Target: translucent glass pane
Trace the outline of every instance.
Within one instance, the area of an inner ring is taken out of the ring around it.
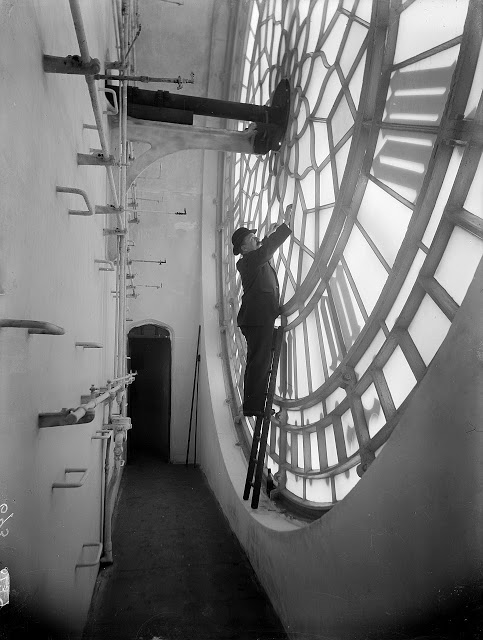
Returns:
[[[395,71],[391,77],[384,117],[384,121],[408,123],[429,124],[435,125],[439,123],[444,107],[459,51],[458,45]]]
[[[339,51],[340,42],[344,33],[348,20],[345,15],[339,15],[331,31],[322,48],[327,58],[329,65],[333,65]]]
[[[417,382],[415,377],[399,345],[393,353],[383,368],[383,372],[390,390],[396,409],[400,406]]]
[[[364,325],[364,319],[360,310],[358,303],[346,277],[345,273],[340,263],[335,270],[333,275],[329,282],[330,288],[332,295],[345,345],[347,349],[354,343]]]
[[[321,299],[319,307],[321,313],[322,325],[322,331],[324,350],[329,374],[335,370],[342,359],[342,354],[339,343],[336,338],[335,332],[327,306],[326,298],[325,297]]]
[[[341,90],[341,85],[340,80],[336,72],[333,69],[322,96],[322,99],[315,115],[320,118],[327,118],[333,106],[335,100],[338,94]]]
[[[359,100],[362,87],[363,75],[365,66],[366,54],[364,53],[349,83],[349,90],[355,105],[357,106],[359,104]]]
[[[360,479],[356,471],[356,467],[352,467],[352,468],[340,474],[334,476],[336,497],[338,501],[342,500],[353,488],[357,484]]]
[[[297,455],[298,457],[297,462],[297,466],[302,469],[304,469],[305,465],[304,460],[304,448],[303,435],[301,434],[295,434],[292,436],[297,438]]]
[[[314,7],[310,15],[309,21],[309,26],[310,32],[307,44],[307,51],[312,52],[315,50],[320,31],[321,30],[324,4],[319,2]]]
[[[318,216],[319,238],[319,245],[322,244],[332,213],[333,209],[332,207],[320,210],[316,215]]]
[[[328,414],[332,412],[334,408],[336,408],[342,401],[346,399],[347,395],[344,389],[339,387],[326,398],[326,409]]]
[[[302,412],[299,410],[287,410],[288,420],[288,424],[292,426],[301,426],[303,425],[302,416]]]
[[[306,248],[314,253],[316,249],[315,226],[315,222],[316,214],[311,212],[312,213],[305,214],[305,226],[303,239],[303,243]]]
[[[279,468],[279,466],[275,460],[269,456],[267,458],[267,467],[271,472],[273,475],[278,472]]]
[[[367,34],[367,28],[356,22],[353,22],[350,29],[349,34],[344,50],[340,59],[340,65],[345,78],[347,76]]]
[[[337,172],[339,186],[341,184],[344,174],[346,166],[352,140],[352,137],[347,140],[347,141],[341,148],[337,153],[335,157]]]
[[[426,365],[430,363],[445,337],[452,323],[434,302],[429,295],[426,295],[408,328],[410,334]]]
[[[308,342],[310,349],[310,359],[312,383],[312,388],[316,389],[321,386],[325,379],[319,340],[317,329],[315,314],[315,309],[306,319]]]
[[[333,140],[334,146],[338,143],[344,135],[354,124],[354,120],[345,97],[342,98],[331,120]]]
[[[323,122],[313,122],[313,135],[311,139],[312,149],[317,166],[320,166],[323,161],[325,160],[329,153],[329,147],[327,129],[327,123]]]
[[[465,117],[473,117],[483,90],[483,48],[480,48],[480,51],[470,93],[465,111]]]
[[[332,503],[332,496],[331,483],[329,478],[321,478],[323,479],[316,478],[314,479],[306,478],[306,499],[311,502],[328,503]]]
[[[275,427],[276,429],[275,448],[275,452],[278,456],[279,455],[280,449],[280,438],[281,432],[279,428],[280,427]]]
[[[295,356],[297,371],[297,397],[301,398],[307,395],[309,391],[307,371],[308,365],[306,358],[306,353],[304,336],[303,331],[303,325],[299,324],[294,329],[296,349]]]
[[[350,271],[364,304],[367,314],[370,314],[376,304],[387,278],[387,272],[359,230],[354,226],[349,238],[343,255],[348,265]]]
[[[373,3],[368,0],[360,0],[356,10],[356,15],[358,16],[367,22],[370,22]]]
[[[317,404],[307,408],[304,408],[304,418],[305,424],[313,424],[317,422],[323,418],[324,414],[323,407],[321,402],[317,403]]]
[[[300,187],[303,193],[303,198],[306,209],[311,209],[315,207],[315,187],[316,175],[314,171],[310,171],[304,179],[300,181]],[[302,166],[309,166],[311,162],[310,159],[310,153],[308,149],[305,158],[301,152],[300,155],[300,161]]]
[[[292,435],[290,432],[286,432],[287,447],[286,452],[286,462],[290,465],[292,461],[291,448],[291,443]]]
[[[358,220],[376,245],[388,264],[392,266],[405,235],[413,211],[401,203],[371,181],[368,181],[358,214]]]
[[[359,361],[354,368],[357,375],[361,377],[363,374],[371,364],[377,354],[385,341],[385,336],[382,330],[379,330],[374,339],[362,357]]]
[[[310,440],[311,464],[311,470],[320,470],[320,461],[318,452],[318,448],[317,431],[312,431],[309,436]]]
[[[295,495],[301,498],[303,497],[303,478],[294,474],[287,470],[286,475],[286,489]]]
[[[433,239],[447,203],[449,195],[454,184],[455,178],[461,162],[463,151],[461,147],[456,146],[453,151],[445,176],[442,186],[440,190],[429,221],[422,239],[423,243],[429,248]]]
[[[322,205],[332,203],[334,202],[334,193],[333,180],[332,169],[329,163],[319,174],[319,180],[320,184],[319,188],[320,192],[320,204]]]
[[[446,290],[459,305],[462,303],[468,287],[473,279],[475,271],[480,261],[483,254],[483,241],[477,237],[460,228],[455,227],[444,252],[434,277]]]
[[[410,268],[405,280],[393,305],[386,318],[386,324],[389,330],[392,329],[399,315],[411,292],[419,273],[425,259],[426,254],[419,249]]]
[[[329,467],[336,465],[338,463],[338,459],[335,438],[334,429],[332,424],[325,429],[325,433],[327,453],[327,461]]]
[[[441,3],[434,0],[417,0],[406,9],[400,16],[397,45],[394,59],[395,63],[401,62],[450,40],[462,34],[468,6],[468,0],[448,1]]]
[[[414,202],[418,196],[431,156],[436,136],[425,134],[413,133],[406,135],[397,135],[380,131],[371,172],[374,176],[409,201]]]
[[[357,452],[359,448],[359,444],[357,438],[355,430],[353,417],[351,411],[347,410],[341,417],[344,438],[346,445],[346,449],[348,457],[352,455]]]
[[[383,427],[386,422],[386,419],[374,384],[371,384],[365,392],[361,396],[361,400],[367,425],[371,439]]]
[[[482,194],[483,190],[483,156],[482,154],[477,169],[463,207],[478,217],[483,217],[483,198]]]

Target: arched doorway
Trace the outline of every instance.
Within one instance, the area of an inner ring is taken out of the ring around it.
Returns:
[[[171,345],[170,332],[165,328],[151,323],[130,329],[128,336],[128,349],[131,360],[131,370],[137,372],[136,381],[129,388],[128,413],[132,421],[132,429],[129,434],[128,443],[128,462],[140,452],[148,452],[157,456],[164,461],[170,461],[170,418],[171,378]]]

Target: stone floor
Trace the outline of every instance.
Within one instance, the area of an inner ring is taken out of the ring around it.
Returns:
[[[101,572],[83,640],[176,640],[180,639],[213,640],[281,640],[287,637],[237,540],[231,531],[199,469],[182,465],[170,465],[151,458],[134,459],[125,469],[113,535],[114,564]]]

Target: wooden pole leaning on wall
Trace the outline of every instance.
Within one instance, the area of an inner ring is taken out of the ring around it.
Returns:
[[[199,348],[200,350],[200,344],[201,326],[200,324],[198,330],[197,347],[192,394],[189,429],[187,445],[185,466],[188,466],[190,443],[192,426],[193,408],[196,401],[195,422],[195,445],[193,466],[196,466],[196,440],[197,428],[198,406],[199,373],[200,357]]]

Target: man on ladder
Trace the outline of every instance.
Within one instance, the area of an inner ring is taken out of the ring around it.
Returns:
[[[243,412],[245,416],[264,416],[267,380],[271,364],[272,344],[275,319],[280,315],[279,298],[279,287],[276,274],[270,262],[275,252],[292,233],[291,227],[292,205],[286,208],[282,225],[275,224],[270,227],[268,235],[260,242],[254,230],[242,227],[236,230],[232,237],[233,251],[234,255],[241,254],[241,258],[237,263],[237,268],[241,276],[243,291],[242,304],[236,321],[245,338],[247,345],[247,356],[244,380],[244,391]]]

